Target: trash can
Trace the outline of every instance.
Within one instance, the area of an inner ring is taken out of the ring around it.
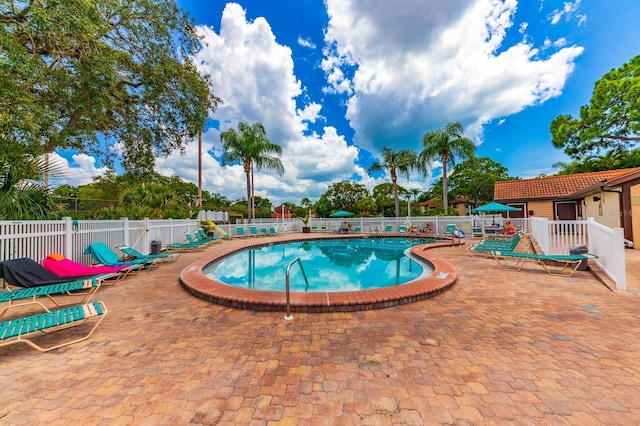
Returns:
[[[580,245],[576,245],[569,247],[569,253],[570,255],[579,254],[588,254],[588,249],[586,245],[582,244]],[[581,262],[577,269],[577,270],[582,271],[586,271],[588,270],[587,259],[585,259],[581,261]]]
[[[155,240],[151,242],[151,254],[161,254],[162,249],[162,245],[161,241]]]

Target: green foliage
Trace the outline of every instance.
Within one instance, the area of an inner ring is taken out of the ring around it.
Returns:
[[[355,214],[360,213],[357,209],[358,205],[369,196],[369,192],[364,185],[344,180],[331,185],[315,204],[314,209],[318,216],[325,217],[329,215],[332,211],[341,210],[349,211]]]
[[[611,70],[595,83],[593,94],[589,104],[581,107],[579,119],[575,119],[568,115],[560,115],[553,120],[550,127],[553,146],[562,150],[573,159],[579,162],[584,155],[590,156],[597,155],[610,150],[617,151],[624,151],[631,148],[640,141],[640,56],[636,56],[619,68]]]
[[[443,188],[442,192],[443,200],[443,207],[444,211],[448,211],[448,178],[447,176],[449,167],[454,166],[458,159],[469,159],[475,155],[476,148],[473,142],[469,139],[463,136],[463,127],[461,123],[457,122],[447,123],[444,129],[438,130],[433,130],[426,132],[422,139],[423,149],[419,155],[419,167],[425,175],[429,169],[428,164],[435,159],[439,158],[442,164],[443,176]]]
[[[640,167],[640,148],[636,148],[629,151],[621,149],[613,149],[600,156],[590,156],[572,160],[570,163],[555,163],[553,167],[559,169],[558,174],[562,175],[619,169]]]
[[[53,151],[56,147],[77,149],[103,156],[108,165],[115,153],[110,151],[108,142],[117,141],[121,144],[125,170],[152,171],[154,155],[167,155],[175,150],[179,150],[203,128],[209,111],[215,108],[220,100],[210,93],[208,79],[199,74],[190,58],[200,47],[193,25],[187,15],[178,8],[173,0],[137,0],[126,2],[115,0],[3,2],[0,6],[0,35],[3,53],[0,62],[0,101],[4,108],[0,116],[0,142],[15,152],[27,152],[34,156]]]
[[[449,182],[449,193],[458,196],[464,196],[473,201],[473,207],[477,207],[482,202],[493,200],[495,182],[498,181],[510,180],[507,168],[487,157],[473,157],[455,166]]]

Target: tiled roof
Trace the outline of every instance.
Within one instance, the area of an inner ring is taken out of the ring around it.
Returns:
[[[517,200],[552,199],[565,198],[588,187],[601,182],[605,182],[632,173],[640,171],[640,167],[636,168],[614,170],[566,175],[562,175],[539,178],[508,181],[500,181],[495,183],[494,192],[494,200],[499,202]]]

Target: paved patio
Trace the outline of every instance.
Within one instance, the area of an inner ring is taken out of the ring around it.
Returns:
[[[184,253],[178,262],[140,273],[99,291],[96,299],[105,301],[110,313],[88,341],[43,354],[21,345],[0,349],[0,425],[22,425],[42,423],[65,425],[121,424],[222,425],[238,424],[331,425],[513,424],[634,425],[640,424],[640,282],[640,250],[628,251],[628,292],[613,292],[586,271],[568,278],[548,276],[541,268],[518,272],[501,271],[494,260],[470,257],[464,247],[435,248],[433,252],[450,262],[460,272],[456,284],[443,294],[421,302],[378,310],[333,314],[295,313],[292,322],[283,320],[284,313],[237,310],[214,305],[189,295],[178,282],[178,274],[186,266],[231,244],[245,244],[247,240],[225,241],[199,253]],[[82,330],[58,332],[41,339],[54,341]]]

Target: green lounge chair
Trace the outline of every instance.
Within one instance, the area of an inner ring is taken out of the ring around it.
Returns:
[[[181,253],[171,253],[149,254],[146,255],[133,248],[129,247],[125,245],[120,245],[115,247],[126,255],[136,259],[147,259],[152,260],[156,259],[162,262],[163,261],[167,262],[172,261],[176,261],[179,257]]]
[[[570,255],[556,254],[547,255],[531,253],[491,251],[491,253],[502,269],[507,270],[520,271],[525,264],[529,262],[535,263],[543,267],[546,272],[552,275],[572,276],[575,271],[579,268],[583,261],[593,258],[598,256],[591,254],[574,254]]]
[[[195,239],[194,237],[190,232],[186,231],[185,230],[185,235],[189,244],[191,244],[195,246],[207,246],[213,242],[214,241],[210,241],[200,240],[196,235]]]
[[[107,309],[103,302],[93,302],[85,305],[76,305],[53,311],[49,311],[28,316],[0,322],[0,347],[21,343],[27,344],[31,347],[40,351],[48,351],[79,342],[89,338],[107,314]],[[78,326],[93,318],[97,318],[96,322],[87,334],[82,337],[47,347],[43,347],[31,340],[32,336],[39,335]]]
[[[249,227],[250,235],[253,236],[261,236],[260,232],[258,231],[257,227],[252,225],[252,226]]]
[[[239,226],[237,227],[236,228],[236,232],[237,236],[242,238],[247,237],[250,235],[246,234],[244,227]]]
[[[219,242],[219,237],[212,235],[213,236],[207,235],[207,233],[202,228],[198,228],[194,233],[195,235],[198,239],[200,241]]]
[[[521,234],[517,234],[508,238],[488,238],[480,240],[474,244],[470,245],[467,249],[472,256],[479,255],[486,257],[489,257],[493,251],[510,252],[514,251],[518,245],[521,239]]]
[[[42,298],[47,298],[57,306],[64,306],[70,303],[63,303],[53,296],[59,295],[74,296],[83,296],[80,301],[74,300],[73,304],[83,304],[88,302],[98,290],[103,281],[101,278],[93,277],[67,282],[34,287],[22,288],[18,288],[8,291],[0,292],[0,303],[8,303],[0,309],[0,316],[4,315],[10,308],[32,304],[37,304],[46,311],[50,310],[39,300]],[[64,301],[69,302],[67,296]]]
[[[269,234],[269,233],[266,227],[262,227],[261,226],[260,231],[263,236],[268,236]]]
[[[138,265],[142,268],[149,268],[157,264],[157,260],[152,260],[136,259],[125,261],[120,261],[119,256],[115,253],[105,244],[101,242],[96,242],[88,245],[83,254],[89,254],[97,263],[108,266],[129,265]]]

